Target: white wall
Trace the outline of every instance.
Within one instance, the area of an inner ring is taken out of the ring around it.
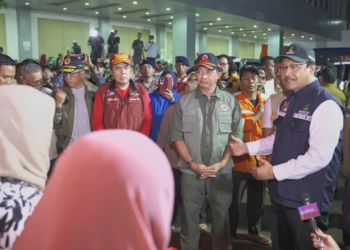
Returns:
[[[6,31],[7,54],[12,58],[14,59],[18,59],[19,58],[18,47],[18,36],[17,21],[17,17],[16,10],[12,8],[9,8],[5,9],[0,9],[0,13],[5,15]]]

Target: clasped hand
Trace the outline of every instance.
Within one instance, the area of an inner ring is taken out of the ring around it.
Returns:
[[[199,163],[193,163],[191,167],[191,169],[200,175],[200,179],[213,178],[217,177],[216,176],[216,173],[220,171],[221,168],[219,163],[216,163],[208,167],[203,164]]]

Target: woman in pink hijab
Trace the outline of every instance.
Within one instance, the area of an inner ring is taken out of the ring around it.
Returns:
[[[13,250],[128,250],[165,250],[170,238],[170,230],[174,193],[174,184],[170,165],[166,157],[159,147],[148,138],[137,132],[126,130],[111,130],[91,133],[75,142],[62,154],[55,165],[55,169],[42,198],[32,216],[28,219],[25,230],[15,244]]]

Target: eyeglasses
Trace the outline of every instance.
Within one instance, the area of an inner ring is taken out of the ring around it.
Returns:
[[[224,67],[229,64],[227,63],[220,63],[221,68],[222,67]]]
[[[34,82],[30,82],[26,81],[27,83],[34,87],[37,87],[42,86],[46,83],[44,83],[44,79],[42,79]]]
[[[296,71],[297,71],[299,66],[305,65],[308,63],[300,63],[302,64],[297,64],[283,65],[280,67],[280,71],[282,72],[286,72],[288,69],[289,67],[293,72]]]
[[[72,72],[64,72],[63,75],[65,77],[71,76],[70,77],[78,73],[82,72],[82,70],[78,70],[80,71]]]

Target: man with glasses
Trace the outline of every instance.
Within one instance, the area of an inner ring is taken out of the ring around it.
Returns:
[[[75,57],[67,57],[64,61],[61,71],[63,72],[64,83],[65,83],[62,89],[58,89],[54,94],[56,102],[56,110],[54,120],[54,127],[56,130],[56,134],[58,138],[58,149],[59,153],[66,149],[68,145],[86,134],[91,132],[91,119],[93,104],[98,87],[90,85],[84,81],[84,77],[85,73],[84,69],[84,65],[82,61]]]
[[[27,85],[28,86],[33,87],[38,90],[45,94],[51,95],[52,94],[52,90],[44,87],[45,83],[45,80],[43,76],[43,71],[41,66],[35,63],[29,63],[24,66],[23,71],[23,85]],[[50,163],[50,168],[48,174],[48,178],[52,172],[53,167],[58,156],[57,151],[56,142],[57,144],[57,138],[55,134],[55,130],[53,129],[51,138],[51,142],[49,151]]]
[[[218,81],[219,86],[223,89],[224,89],[233,94],[238,92],[239,90],[239,82],[238,84],[239,77],[237,74],[236,64],[234,62],[229,56],[223,54],[218,56],[220,63],[222,74],[221,78]]]
[[[6,55],[4,55],[0,54],[0,86],[3,85],[9,85],[13,84],[15,76],[16,70],[15,63],[13,59]]]
[[[268,155],[272,153],[271,163],[259,158],[259,168],[250,167],[250,172],[257,180],[269,180],[269,192],[273,202],[272,206],[277,220],[278,230],[279,248],[285,250],[292,250],[296,248],[302,250],[310,250],[314,249],[310,239],[311,227],[306,223],[301,223],[298,208],[302,206],[301,195],[305,193],[309,194],[311,202],[317,202],[320,211],[324,203],[329,185],[327,170],[336,169],[340,158],[345,110],[341,103],[331,94],[322,88],[315,76],[315,53],[310,47],[301,43],[294,43],[288,47],[285,53],[276,59],[281,64],[280,71],[284,87],[293,92],[281,104],[277,118],[273,121],[276,128],[276,133],[266,138],[254,142],[246,143],[234,138],[230,144],[230,151],[235,157],[246,154],[255,155]]]
[[[144,135],[149,136],[152,124],[152,114],[149,96],[146,89],[142,85],[131,80],[131,56],[124,53],[115,53],[110,60],[110,68],[113,80],[101,86],[97,93],[93,111],[92,124],[93,130],[116,129],[128,129],[138,131]]]
[[[243,137],[241,113],[237,99],[232,95],[219,89],[216,83],[220,76],[220,63],[216,56],[210,53],[206,53],[199,56],[195,63],[195,73],[197,77],[198,85],[197,89],[181,96],[176,104],[173,120],[173,128],[171,138],[180,157],[179,166],[182,173],[181,182],[183,213],[183,221],[181,231],[181,250],[197,250],[200,233],[198,226],[199,222],[199,215],[202,205],[203,199],[206,194],[211,207],[212,217],[212,249],[221,250],[227,250],[230,245],[230,239],[228,211],[232,196],[232,170],[233,164],[229,151],[226,149],[232,135]],[[227,164],[218,164],[222,157],[227,159]]]

